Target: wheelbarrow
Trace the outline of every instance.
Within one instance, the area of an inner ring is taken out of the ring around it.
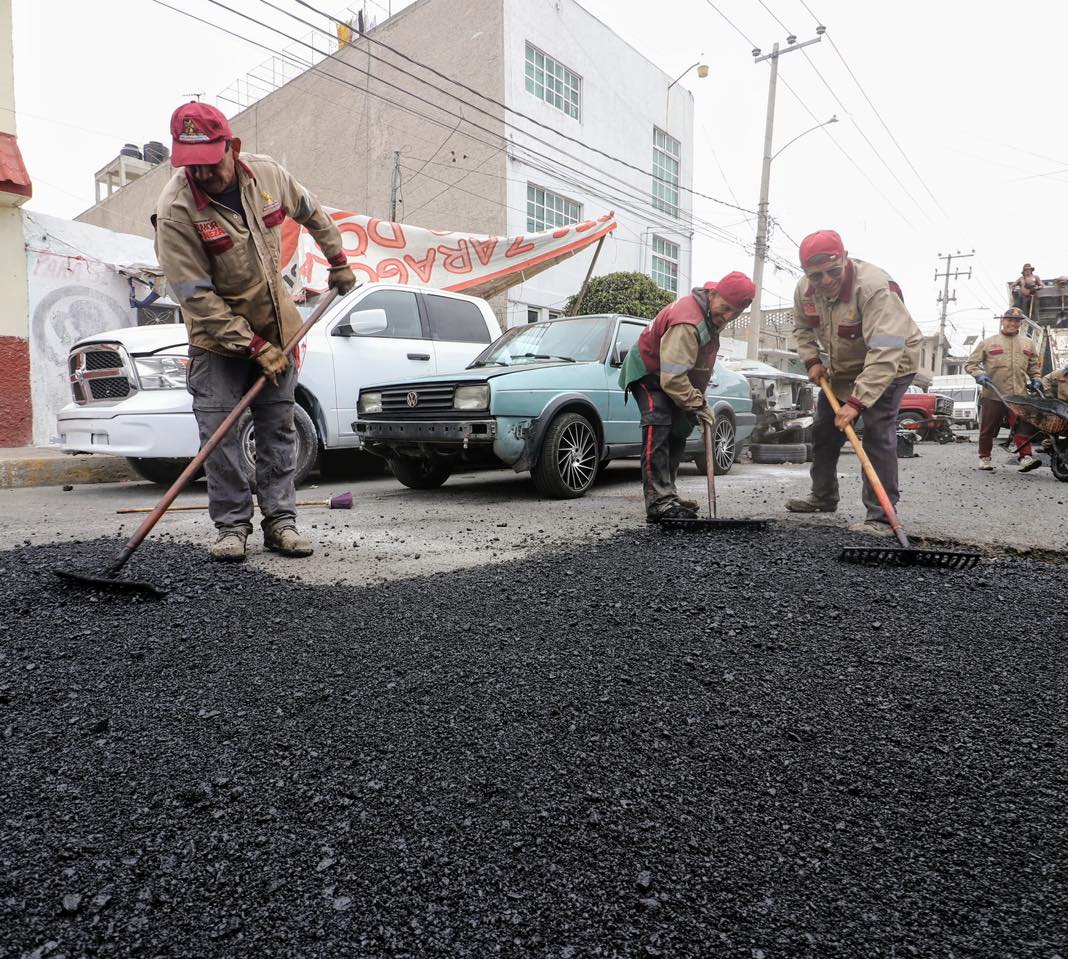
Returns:
[[[1051,470],[1056,479],[1068,483],[1068,403],[1045,397],[1016,394],[1004,395],[991,384],[987,384],[1010,411],[1048,437]],[[1029,438],[1033,445],[1044,445],[1044,437],[1036,435]]]

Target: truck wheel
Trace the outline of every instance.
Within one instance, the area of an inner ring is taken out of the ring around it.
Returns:
[[[899,426],[909,423],[916,423],[924,421],[924,417],[912,412],[907,412],[898,414],[897,421]],[[923,429],[921,430],[909,430],[915,434],[918,441],[922,441],[929,438],[929,429]]]
[[[750,449],[753,463],[766,464],[776,464],[793,463],[802,464],[806,462],[808,457],[808,452],[806,444],[751,444]]]
[[[451,474],[451,467],[446,463],[408,457],[397,457],[389,460],[389,467],[393,474],[402,484],[411,489],[424,490],[436,489],[444,484]]]
[[[317,465],[319,454],[318,436],[310,416],[300,405],[294,403],[294,424],[296,432],[296,466],[293,484],[298,486],[304,482]],[[239,437],[241,463],[252,488],[256,486],[256,463],[254,425],[251,412],[246,411],[236,425]]]
[[[127,462],[138,475],[149,482],[168,487],[174,483],[189,463],[190,459],[176,458],[132,458],[127,458]],[[203,475],[202,468],[194,478],[194,480]]]
[[[580,414],[569,412],[561,415],[552,421],[546,433],[535,465],[531,472],[535,487],[541,493],[552,498],[577,498],[583,496],[592,485],[596,476],[599,457],[597,434],[588,419]]]

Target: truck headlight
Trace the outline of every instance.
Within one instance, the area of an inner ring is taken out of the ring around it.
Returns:
[[[365,414],[381,413],[383,408],[382,403],[382,392],[361,392],[358,402],[358,412]]]
[[[190,360],[187,355],[154,355],[133,358],[136,371],[141,388],[146,390],[185,389],[187,384],[187,373]]]
[[[454,409],[470,411],[487,409],[489,404],[489,386],[486,382],[481,384],[461,385],[456,388],[454,394]]]

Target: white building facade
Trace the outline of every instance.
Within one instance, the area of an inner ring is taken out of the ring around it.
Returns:
[[[676,295],[691,287],[693,140],[693,103],[691,94],[573,0],[504,0],[504,101],[507,107],[539,122],[544,128],[509,112],[511,146],[507,149],[506,236],[577,222],[615,209],[619,227],[604,243],[596,263],[595,276],[620,271],[644,273]],[[580,289],[594,253],[586,251],[508,291],[507,326],[513,326],[563,313],[568,297]]]

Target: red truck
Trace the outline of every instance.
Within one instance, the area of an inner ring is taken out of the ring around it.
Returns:
[[[932,439],[942,442],[952,442],[953,398],[942,394],[922,392],[918,386],[910,386],[902,399],[898,415],[899,427],[917,431],[917,438],[921,440]]]

